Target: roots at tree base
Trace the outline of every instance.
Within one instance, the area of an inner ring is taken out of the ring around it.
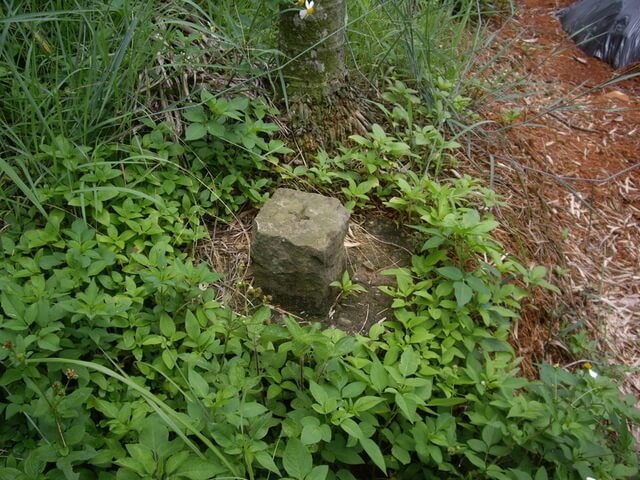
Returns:
[[[314,152],[321,148],[327,150],[333,150],[341,144],[348,142],[349,136],[355,134],[364,135],[369,129],[375,112],[366,110],[364,99],[355,88],[343,87],[332,94],[320,100],[307,97],[289,99],[289,124],[296,142],[303,151]]]

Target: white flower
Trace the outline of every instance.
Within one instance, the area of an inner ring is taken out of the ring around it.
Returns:
[[[583,369],[587,370],[588,374],[593,378],[598,378],[599,374],[595,371],[592,368],[592,364],[588,362],[584,362],[582,366]]]
[[[299,15],[301,19],[305,19],[308,16],[313,14],[314,10],[314,1],[312,0],[305,0],[304,2],[304,6],[305,8],[299,11]],[[302,2],[299,2],[300,5],[302,5]]]
[[[585,480],[596,480],[595,478],[591,477],[586,477]],[[597,377],[597,374],[596,375]]]

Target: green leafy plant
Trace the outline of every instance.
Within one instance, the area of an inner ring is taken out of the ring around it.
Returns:
[[[235,313],[217,301],[212,283],[220,277],[203,265],[196,266],[176,248],[195,237],[175,234],[183,216],[166,209],[174,199],[202,198],[197,190],[174,175],[173,151],[155,132],[125,146],[107,149],[99,156],[110,166],[117,160],[128,176],[138,167],[131,157],[144,145],[151,149],[144,155],[167,159],[135,186],[141,198],[135,203],[119,196],[125,187],[123,171],[92,163],[95,178],[70,163],[72,174],[98,186],[113,184],[113,196],[86,195],[76,187],[49,191],[50,201],[67,201],[94,219],[101,232],[60,210],[51,214],[44,225],[24,230],[18,222],[3,236],[0,304],[4,316],[0,329],[4,371],[0,380],[10,402],[1,405],[6,421],[0,428],[0,437],[11,440],[11,453],[4,461],[1,473],[15,475],[42,472],[62,477],[89,470],[111,479],[169,475],[181,478],[233,475],[261,479],[270,474],[304,479],[369,477],[392,474],[399,478],[438,476],[497,478],[620,478],[636,470],[628,421],[638,421],[638,414],[606,378],[544,367],[540,382],[517,378],[517,361],[507,341],[511,321],[527,291],[507,278],[550,288],[542,268],[527,269],[507,256],[490,234],[497,224],[479,212],[496,200],[474,180],[466,177],[442,184],[413,175],[382,175],[397,192],[387,201],[415,223],[423,253],[412,258],[412,267],[389,270],[397,285],[382,289],[393,298],[394,319],[372,326],[367,336],[352,336],[316,325],[302,326],[287,317],[282,324],[272,322],[269,308],[261,307],[249,316]],[[336,285],[349,295],[361,289],[345,274]]]
[[[345,299],[351,296],[366,292],[366,288],[356,283],[353,283],[347,270],[346,269],[342,276],[340,281],[335,281],[330,283],[330,286],[337,288],[340,290],[339,298]]]
[[[211,202],[219,202],[226,206],[226,212],[218,212],[222,215],[234,212],[246,202],[250,201],[257,204],[263,203],[268,197],[266,191],[273,183],[267,173],[279,166],[279,156],[293,152],[280,140],[268,138],[279,130],[275,124],[264,121],[265,115],[273,112],[262,100],[256,100],[251,103],[247,97],[236,97],[229,100],[215,96],[203,89],[200,95],[201,103],[185,110],[183,116],[189,123],[186,129],[185,138],[195,155],[192,170],[199,171],[206,169],[213,179]],[[258,174],[263,175],[255,179],[251,178]]]

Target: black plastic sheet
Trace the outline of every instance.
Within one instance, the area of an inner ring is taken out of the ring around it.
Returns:
[[[563,28],[586,54],[593,56],[618,68],[640,61],[640,0],[580,0],[560,11],[558,15]]]

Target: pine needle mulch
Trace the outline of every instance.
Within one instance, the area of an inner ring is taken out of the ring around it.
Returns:
[[[496,42],[479,57],[494,60],[480,77],[484,82],[512,81],[513,89],[510,96],[499,94],[484,98],[483,118],[494,122],[474,145],[470,173],[486,178],[504,198],[506,206],[497,208],[495,214],[503,223],[501,238],[512,253],[535,264],[556,266],[552,280],[563,290],[560,295],[537,290],[527,304],[523,317],[515,327],[511,340],[519,355],[524,358],[522,369],[527,376],[536,376],[535,363],[543,360],[575,368],[587,360],[603,372],[619,379],[621,391],[640,397],[640,80],[638,67],[619,73],[595,59],[586,57],[563,33],[553,13],[569,1],[522,0],[518,14],[498,28]],[[588,351],[584,341],[598,347],[600,358],[579,358],[580,351]],[[581,337],[579,332],[584,328],[588,335]]]

